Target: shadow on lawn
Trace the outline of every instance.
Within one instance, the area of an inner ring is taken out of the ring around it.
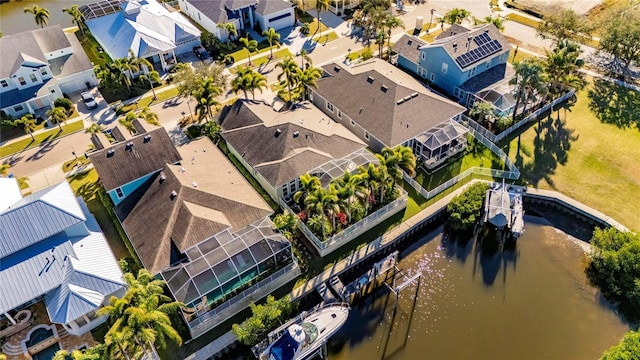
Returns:
[[[558,164],[564,165],[568,160],[568,152],[572,143],[578,139],[579,135],[574,134],[576,130],[566,127],[566,121],[561,118],[561,111],[564,111],[564,118],[566,118],[566,111],[570,111],[574,103],[567,103],[563,107],[548,115],[546,119],[541,120],[534,127],[536,134],[534,141],[534,148],[532,154],[525,154],[533,158],[529,162],[525,162],[520,152],[523,150],[520,146],[520,138],[518,138],[518,147],[516,157],[516,166],[521,170],[522,178],[525,183],[537,187],[540,181],[544,180],[554,189],[554,183],[550,176],[554,174]]]
[[[614,125],[620,128],[628,128],[634,126],[640,130],[640,92],[625,88],[606,80],[599,79],[594,81],[592,86],[588,93],[590,101],[589,108],[601,122]]]

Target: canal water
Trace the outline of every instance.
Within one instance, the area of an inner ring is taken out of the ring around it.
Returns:
[[[50,14],[48,25],[61,24],[63,28],[73,26],[71,16],[62,12],[62,9],[77,5],[79,6],[90,3],[96,2],[99,0],[40,0],[36,1],[28,0],[22,0],[3,3],[0,4],[0,31],[2,31],[3,35],[7,35],[39,28],[35,23],[33,14],[24,14],[24,8],[27,7],[31,8],[35,5],[48,9]]]
[[[527,217],[526,231],[512,251],[496,252],[470,241],[450,241],[443,237],[441,229],[420,239],[402,254],[399,266],[408,275],[423,274],[416,298],[416,286],[410,286],[401,292],[395,312],[395,296],[387,290],[380,291],[354,307],[346,324],[329,342],[329,360],[366,359],[410,360],[418,359],[596,359],[608,348],[619,341],[629,328],[616,314],[611,307],[587,281],[584,271],[586,244],[556,229],[539,218]]]

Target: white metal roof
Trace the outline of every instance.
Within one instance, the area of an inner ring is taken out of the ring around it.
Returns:
[[[8,178],[0,177],[0,192],[3,196],[0,196],[0,212],[18,201],[22,198],[21,192],[16,178]]]

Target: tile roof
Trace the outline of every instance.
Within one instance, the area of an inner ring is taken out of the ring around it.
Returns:
[[[426,45],[423,49],[438,47],[442,47],[454,61],[458,67],[462,69],[481,61],[487,57],[506,52],[510,50],[511,46],[508,41],[493,24],[483,24],[467,29],[458,24],[453,30],[449,29],[430,44]],[[468,55],[474,55],[468,59],[464,57]]]
[[[313,89],[349,117],[386,145],[392,147],[402,143],[463,112],[464,108],[456,103],[431,92],[421,83],[405,72],[380,59],[372,60],[350,67],[337,63],[324,66],[324,72],[329,75],[318,80],[318,89]]]
[[[269,106],[259,102],[240,100],[234,104],[221,123],[224,130],[222,136],[235,150],[275,188],[296,178],[331,160],[341,158],[367,146],[342,125],[335,122],[308,102],[292,110],[276,112]]]
[[[172,245],[182,252],[191,247],[226,229],[234,231],[269,215],[273,212],[270,207],[220,151],[205,137],[184,145],[179,149],[183,159],[179,165],[166,165],[163,171],[150,179],[135,205],[129,205],[130,209],[122,209],[119,204],[119,215],[136,251],[147,269],[155,275],[172,264]]]
[[[393,44],[393,50],[400,55],[417,64],[419,62],[420,50],[421,47],[427,44],[426,42],[422,40],[417,37],[405,34]]]
[[[89,158],[99,174],[101,182],[107,191],[112,190],[144,176],[161,170],[167,163],[172,164],[180,161],[180,156],[164,128],[160,128],[146,133],[137,135],[126,141],[120,142],[101,150],[90,153]],[[132,144],[131,150],[126,150],[128,142]]]

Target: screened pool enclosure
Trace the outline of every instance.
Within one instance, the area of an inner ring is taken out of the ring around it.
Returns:
[[[267,218],[233,233],[225,231],[187,250],[185,260],[161,272],[162,276],[166,282],[175,299],[186,304],[185,314],[188,318],[194,314],[202,314],[212,309],[213,304],[222,300],[235,290],[261,277],[266,276],[294,261],[292,256],[291,245],[283,236],[274,230],[272,222]]]

